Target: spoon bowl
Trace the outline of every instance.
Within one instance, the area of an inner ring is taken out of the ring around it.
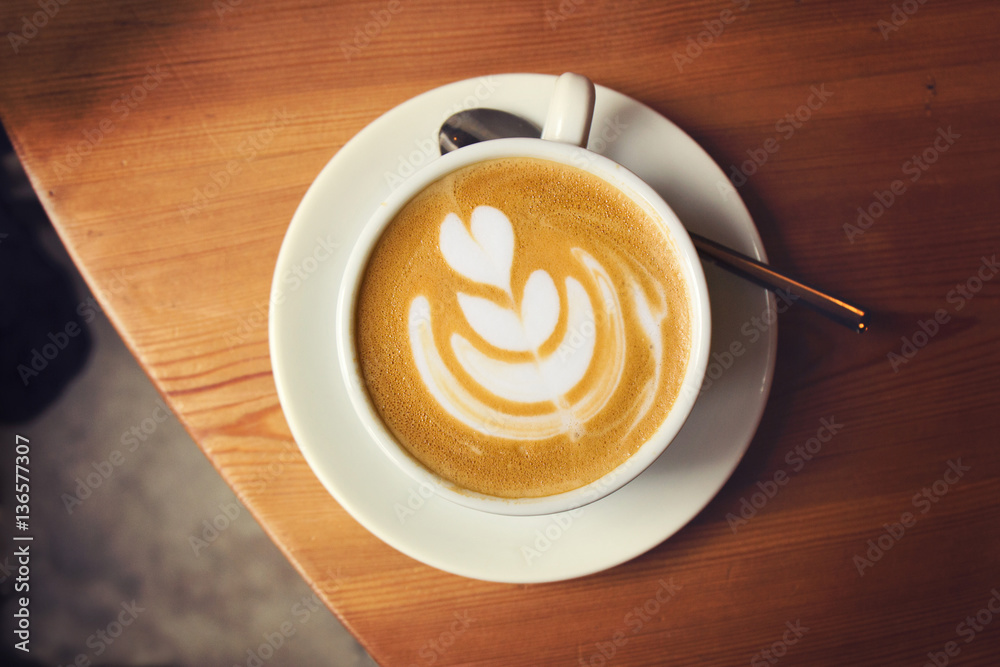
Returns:
[[[863,309],[776,271],[767,265],[695,233],[687,231],[701,257],[774,292],[779,292],[787,301],[799,301],[828,317],[860,333],[868,330],[868,313]],[[474,108],[459,112],[446,119],[439,130],[439,145],[442,154],[482,141],[512,137],[541,138],[541,130],[528,121],[515,114],[496,109]]]
[[[517,115],[496,109],[477,108],[462,111],[450,116],[441,127],[439,133],[439,144],[441,153],[445,154],[464,146],[483,141],[504,138],[518,138],[522,137],[541,138],[541,129]]]

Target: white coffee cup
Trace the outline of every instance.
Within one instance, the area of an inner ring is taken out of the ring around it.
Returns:
[[[568,74],[558,78],[542,138],[500,139],[467,146],[434,160],[404,181],[380,206],[365,225],[347,261],[337,305],[337,351],[347,391],[355,411],[374,443],[400,468],[414,480],[454,503],[477,510],[504,515],[538,515],[572,510],[604,497],[631,481],[659,457],[681,429],[696,400],[706,369],[710,343],[710,312],[707,288],[698,255],[678,217],[653,189],[625,167],[582,147],[587,141],[594,103],[593,83],[581,75]],[[354,326],[358,289],[370,255],[386,226],[415,195],[453,171],[484,161],[508,157],[540,158],[584,170],[615,186],[660,222],[674,242],[691,305],[690,329],[691,343],[681,390],[669,412],[654,434],[627,461],[590,484],[555,495],[529,498],[501,498],[459,488],[418,463],[393,437],[369,400],[355,347]]]

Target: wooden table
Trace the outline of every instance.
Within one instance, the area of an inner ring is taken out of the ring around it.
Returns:
[[[893,3],[754,0],[610,3],[586,0],[458,4],[407,0],[265,3],[249,0],[203,2],[18,0],[3,3],[0,113],[34,186],[77,264],[127,343],[202,449],[296,567],[382,665],[935,664],[995,664],[1000,654],[1000,368],[999,187],[1000,6],[990,0],[899,0]],[[634,561],[583,579],[540,585],[505,585],[460,578],[413,561],[370,535],[330,497],[298,453],[278,402],[269,359],[266,313],[273,266],[289,220],[309,184],[334,153],[376,116],[426,89],[487,73],[571,70],[640,100],[674,120],[704,146],[740,188],[775,265],[873,309],[872,332],[860,337],[800,308],[781,315],[775,381],[762,423],[744,461],[716,499],[678,535]],[[667,603],[653,604],[663,581],[679,586]],[[259,484],[274,460],[283,466],[273,483]],[[838,425],[817,450],[824,421]]]

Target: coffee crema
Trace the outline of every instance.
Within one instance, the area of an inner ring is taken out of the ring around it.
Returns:
[[[387,428],[412,457],[458,488],[506,498],[540,497],[568,491],[597,480],[626,461],[661,426],[680,391],[691,347],[691,304],[676,250],[664,225],[616,187],[582,169],[535,158],[501,158],[464,167],[423,189],[388,224],[371,254],[359,287],[355,317],[356,353],[369,398]]]

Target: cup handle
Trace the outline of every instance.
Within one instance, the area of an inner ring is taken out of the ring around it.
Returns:
[[[565,73],[557,78],[541,137],[542,139],[584,147],[587,145],[595,105],[595,86],[586,76],[573,73]]]

